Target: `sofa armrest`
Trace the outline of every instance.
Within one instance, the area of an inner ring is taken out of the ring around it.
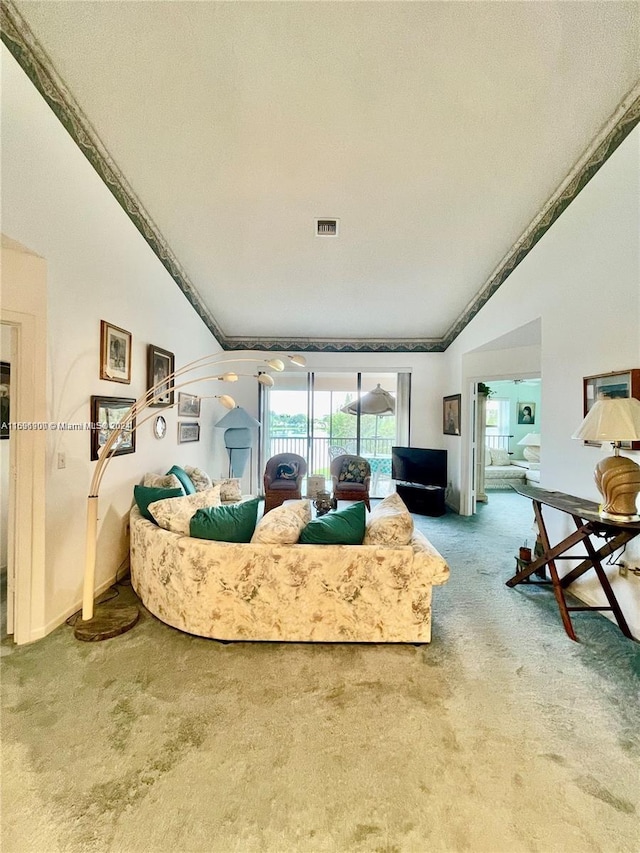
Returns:
[[[430,572],[430,583],[434,585],[442,585],[448,581],[450,574],[450,569],[447,563],[442,556],[422,532],[414,528],[413,534],[410,544],[414,553],[414,561],[418,561],[425,568]]]

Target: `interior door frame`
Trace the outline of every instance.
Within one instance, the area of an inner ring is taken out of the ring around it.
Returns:
[[[44,473],[45,431],[31,430],[12,430],[10,441],[10,468],[8,538],[8,597],[10,586],[13,591],[13,602],[7,606],[13,617],[13,639],[16,644],[28,643],[44,635],[44,578],[45,574],[44,543],[45,538]],[[12,311],[2,310],[2,324],[12,327],[15,356],[12,363],[11,402],[11,423],[37,423],[37,403],[34,378],[36,368],[36,336],[37,318],[33,315]]]

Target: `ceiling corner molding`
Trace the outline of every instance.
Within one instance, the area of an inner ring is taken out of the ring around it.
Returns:
[[[12,0],[3,0],[0,4],[0,24],[2,41],[62,124],[222,348],[229,351],[246,350],[356,353],[427,353],[444,352],[478,313],[638,123],[640,119],[640,82],[631,90],[582,155],[564,180],[480,288],[442,338],[372,339],[355,339],[347,342],[329,338],[232,337],[224,334],[157,227],[100,139]]]
[[[110,191],[217,341],[224,347],[224,335],[159,230],[100,139],[97,133],[56,71],[50,59],[11,0],[3,0],[0,6],[0,24],[2,41],[8,49]]]
[[[443,341],[445,351],[561,215],[640,121],[640,81],[630,91],[607,121],[562,182],[482,286],[475,298],[470,302],[445,334]]]
[[[441,338],[427,338],[377,339],[369,338],[351,339],[347,341],[331,338],[308,337],[304,338],[273,338],[241,337],[226,337],[226,349],[233,350],[287,351],[337,353],[422,353],[443,352],[445,348]]]

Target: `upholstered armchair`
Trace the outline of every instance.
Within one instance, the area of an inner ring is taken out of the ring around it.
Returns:
[[[296,454],[290,453],[281,453],[270,458],[266,464],[263,480],[264,484],[265,502],[264,511],[265,513],[290,499],[302,499],[302,481],[307,471],[307,464],[304,458]]]
[[[337,500],[364,501],[367,508],[370,512],[369,490],[371,479],[371,471],[369,462],[365,459],[356,455],[344,454],[333,459],[330,464],[330,470],[333,486],[333,497]]]

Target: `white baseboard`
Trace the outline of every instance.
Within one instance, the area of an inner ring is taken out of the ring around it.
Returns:
[[[65,623],[68,618],[82,609],[82,599],[80,599],[77,604],[71,607],[61,614],[57,616],[43,627],[31,632],[31,642],[43,638],[61,625]],[[100,585],[96,590],[94,598],[97,597],[113,586],[116,581],[116,575],[114,577]]]

